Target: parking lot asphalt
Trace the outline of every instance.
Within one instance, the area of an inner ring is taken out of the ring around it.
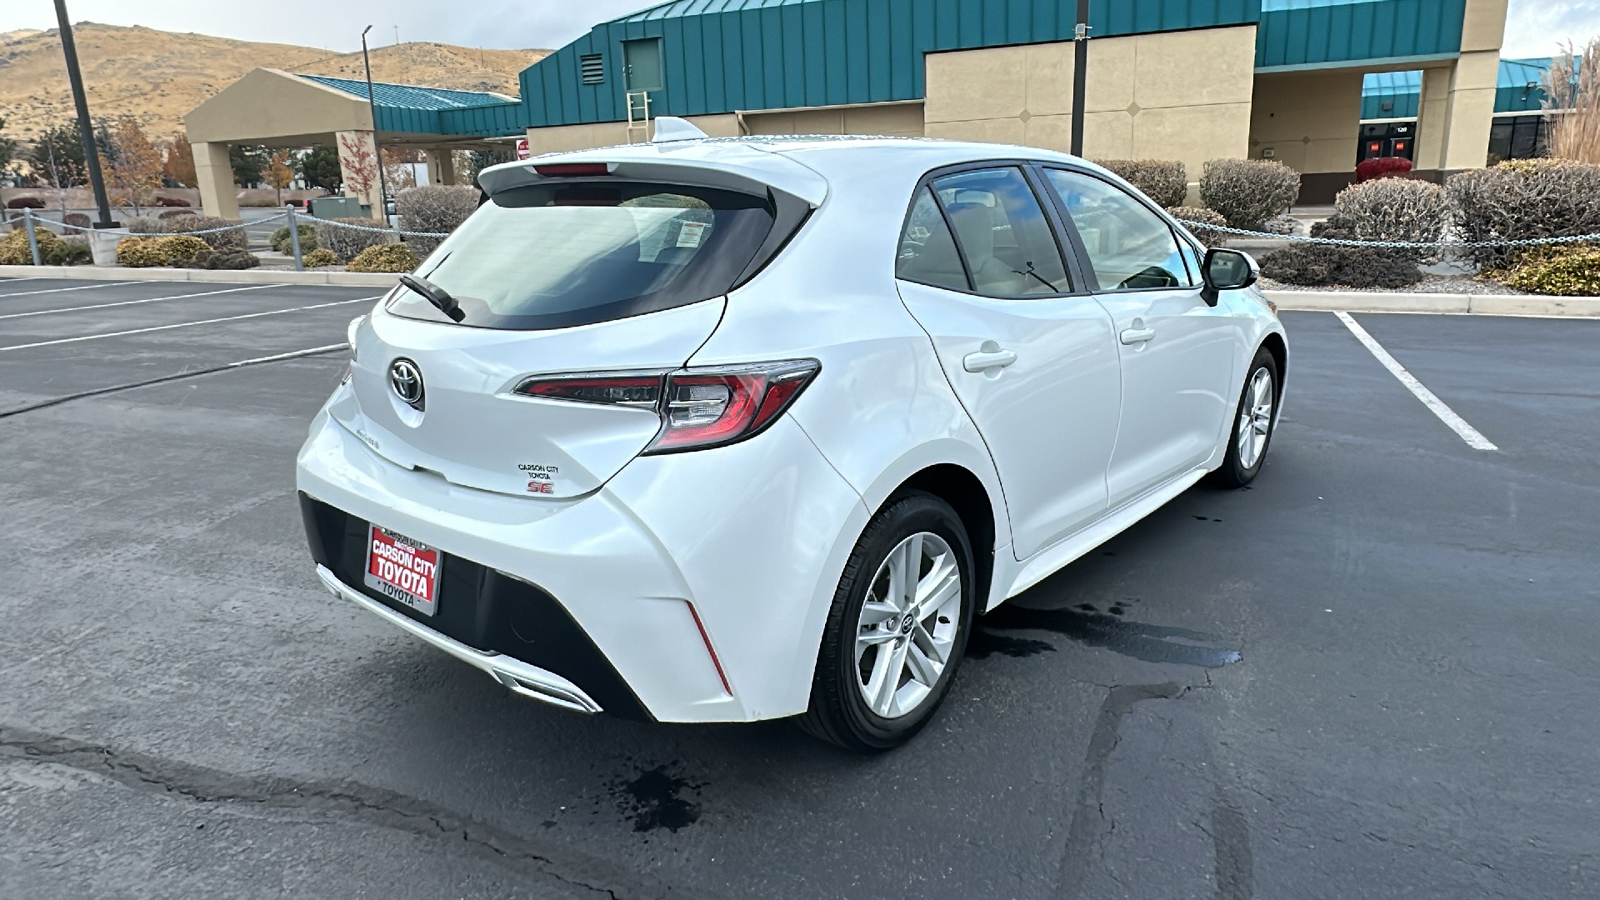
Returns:
[[[322,591],[312,572],[293,495],[293,457],[310,419],[345,367],[339,351],[241,367],[104,394],[96,390],[336,344],[376,290],[276,286],[200,297],[233,285],[135,285],[46,293],[73,283],[0,280],[0,617],[0,897],[483,897],[1215,898],[1592,897],[1600,894],[1600,716],[1600,551],[1600,322],[1363,314],[1354,318],[1426,387],[1500,449],[1472,450],[1328,313],[1290,313],[1290,395],[1263,474],[1249,491],[1197,488],[984,620],[944,711],[910,747],[875,759],[844,755],[780,723],[690,728],[581,717],[528,701]]]

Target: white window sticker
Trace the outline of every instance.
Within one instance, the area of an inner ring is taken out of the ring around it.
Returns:
[[[703,240],[706,223],[694,222],[682,222],[676,245],[679,248],[696,248],[700,246]]]

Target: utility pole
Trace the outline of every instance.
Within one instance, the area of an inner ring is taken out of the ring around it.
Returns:
[[[70,23],[64,0],[55,0],[55,4],[64,54],[85,154],[86,168],[98,209],[99,219],[95,228],[112,228],[117,225],[112,219],[100,165],[98,153]]]
[[[379,141],[374,92],[367,41],[367,35],[374,26],[368,25],[361,35],[369,101],[369,108],[372,119],[373,129],[372,134],[379,178],[380,194],[376,212],[385,225],[389,223],[386,204],[387,198],[386,180],[381,145]],[[57,0],[58,4],[63,0]]]
[[[1077,0],[1077,21],[1074,34],[1075,52],[1073,95],[1073,108],[1071,124],[1071,153],[1082,158],[1084,150],[1084,138],[1087,70],[1088,65],[1089,17],[1090,0]]]
[[[397,47],[400,42],[398,34],[398,24],[393,26],[395,37],[394,43]]]

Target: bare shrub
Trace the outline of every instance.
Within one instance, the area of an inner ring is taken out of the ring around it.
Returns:
[[[1163,208],[1182,207],[1186,199],[1188,188],[1186,166],[1180,161],[1148,160],[1105,160],[1098,163],[1129,182]]]
[[[369,218],[338,218],[316,223],[316,238],[318,246],[329,249],[341,260],[347,262],[353,259],[368,247],[394,242],[394,237],[391,232],[374,230],[374,220]],[[359,226],[359,228],[340,227],[341,224]]]
[[[182,216],[162,222],[163,230],[169,233],[186,233],[242,225],[242,220],[200,215],[201,216]],[[216,251],[246,251],[248,247],[247,238],[242,228],[232,228],[225,231],[214,231],[208,234],[196,235]]]
[[[1201,198],[1205,206],[1223,215],[1231,227],[1258,231],[1266,221],[1289,211],[1299,195],[1301,177],[1294,170],[1279,162],[1267,160],[1217,159],[1206,162],[1201,181]]]
[[[1445,185],[1451,223],[1462,241],[1471,242],[1581,236],[1600,233],[1600,167],[1563,160],[1517,160],[1452,176]],[[1504,269],[1516,264],[1522,251],[1503,246],[1490,246],[1464,251],[1482,269]]]
[[[403,230],[434,233],[452,233],[477,209],[479,197],[478,189],[468,186],[437,185],[411,188],[401,191],[396,198],[396,211],[400,218],[400,226]],[[405,243],[419,259],[426,258],[444,239],[438,238],[406,237]]]
[[[1446,224],[1448,204],[1442,187],[1425,181],[1397,178],[1382,178],[1351,186],[1340,192],[1335,201],[1336,215],[1354,239],[1368,241],[1437,242]],[[1413,260],[1430,261],[1438,259],[1437,251],[1410,250],[1398,254]]]
[[[1181,221],[1185,228],[1198,240],[1207,247],[1221,247],[1227,239],[1227,234],[1204,226],[1227,226],[1227,221],[1222,215],[1212,210],[1198,207],[1180,207],[1168,208],[1168,213]]]

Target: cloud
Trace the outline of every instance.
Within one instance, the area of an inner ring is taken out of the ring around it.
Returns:
[[[1567,41],[1581,45],[1591,37],[1600,36],[1600,0],[1566,0],[1560,3],[1553,0],[1512,0],[1508,15],[1505,43],[1502,54],[1507,57],[1537,57],[1553,55]]]

